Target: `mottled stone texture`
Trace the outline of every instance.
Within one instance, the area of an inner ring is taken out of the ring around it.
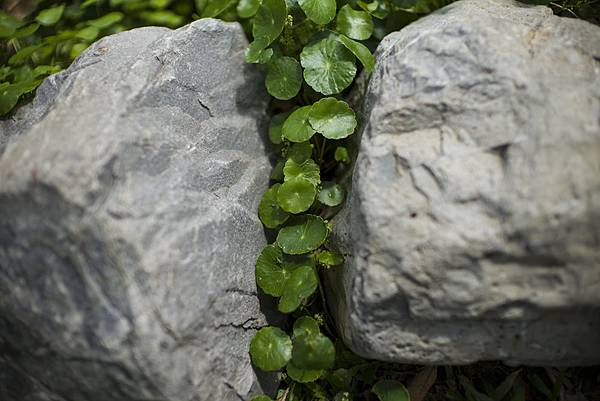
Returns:
[[[436,364],[459,364],[496,358],[511,363],[564,365],[600,363],[600,28],[579,20],[555,18],[547,7],[533,7],[507,0],[463,0],[386,37],[377,51],[377,64],[365,94],[365,120],[349,203],[338,219],[334,242],[349,256],[349,264],[330,275],[331,305],[344,340],[354,351],[364,356],[390,361]]]
[[[261,136],[268,97],[264,92],[262,76],[242,59],[247,42],[239,25],[202,19],[176,31],[160,28],[138,29],[102,39],[77,59],[68,70],[50,79],[41,87],[34,105],[3,124],[5,138],[11,136],[0,160],[0,398],[4,401],[128,401],[132,400],[210,401],[236,401],[273,384],[273,375],[257,380],[248,356],[248,343],[256,329],[266,324],[256,293],[253,269],[255,257],[266,242],[256,211],[259,196],[267,187],[269,164]]]

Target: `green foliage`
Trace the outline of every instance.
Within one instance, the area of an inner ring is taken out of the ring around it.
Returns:
[[[355,114],[346,102],[339,101],[334,98],[329,97],[320,100],[312,105],[308,117],[308,119],[313,129],[322,134],[325,138],[332,139],[342,139],[347,137],[353,133],[357,124]]]
[[[290,276],[286,281],[283,288],[283,292],[278,305],[278,310],[284,313],[290,313],[295,311],[302,303],[302,302],[313,294],[317,288],[318,284],[318,279],[312,266],[303,265],[293,270]]]
[[[302,70],[299,63],[294,59],[290,57],[280,57],[269,62],[265,83],[267,89],[270,95],[281,100],[288,100],[296,96],[300,90],[302,83]]]
[[[447,0],[79,0],[60,2],[41,0],[20,19],[0,10],[0,115],[9,114],[21,98],[33,92],[46,76],[61,70],[98,38],[138,26],[159,25],[175,28],[201,17],[214,17],[229,21],[240,21],[252,41],[246,52],[246,62],[258,64],[266,71],[265,89],[275,98],[268,136],[280,155],[269,177],[275,181],[263,195],[258,210],[259,218],[268,230],[277,230],[274,243],[263,248],[256,262],[256,282],[263,292],[276,298],[280,312],[293,314],[295,322],[289,335],[277,327],[265,327],[257,332],[250,345],[251,360],[260,369],[270,371],[284,369],[282,388],[276,399],[288,401],[345,401],[377,398],[381,401],[405,401],[409,394],[399,381],[378,379],[398,376],[384,373],[382,363],[365,361],[344,348],[331,326],[320,276],[323,269],[343,268],[344,258],[336,252],[325,248],[331,227],[328,221],[344,203],[354,141],[350,139],[357,126],[356,114],[345,99],[359,71],[371,72],[375,65],[372,50],[385,35],[452,1]],[[448,399],[467,401],[492,399],[496,401],[523,400],[530,393],[541,399],[556,401],[561,380],[549,382],[535,373],[525,375],[516,370],[493,384],[483,381],[483,390],[463,375],[456,375],[457,388],[448,391]],[[597,23],[600,16],[597,0],[527,1],[548,4],[560,15],[585,18]],[[271,401],[267,396],[256,396],[251,401]]]
[[[341,185],[329,181],[324,183],[318,195],[318,200],[323,204],[332,207],[342,204],[344,197],[344,191]]]
[[[327,267],[337,266],[343,264],[344,260],[343,256],[335,252],[325,250],[317,254],[317,262]]]
[[[380,401],[410,401],[410,396],[407,389],[401,383],[394,380],[381,380],[374,385],[372,390],[377,396]]]
[[[336,15],[336,0],[298,0],[298,4],[302,10],[310,20],[319,25],[324,25],[330,22]]]
[[[48,26],[55,25],[60,19],[64,11],[64,5],[59,5],[61,6],[54,7],[47,9],[43,10],[39,13],[35,19],[39,23],[44,26]]]
[[[276,242],[282,248],[283,252],[291,255],[308,253],[319,248],[325,241],[329,233],[329,228],[323,219],[317,216],[308,214],[306,215],[296,216],[288,221],[286,225],[279,231]]]
[[[250,45],[246,60],[250,62],[257,62],[255,58],[249,56],[253,54],[264,51],[281,33],[284,27],[287,15],[287,8],[285,0],[262,0],[254,18],[252,31],[254,39],[253,43]],[[271,50],[270,54],[273,54]]]
[[[274,401],[269,397],[264,395],[261,395],[253,397],[250,401]]]
[[[45,77],[66,67],[94,41],[104,36],[132,28],[149,25],[159,25],[176,28],[206,13],[216,16],[238,19],[235,10],[237,0],[226,2],[220,0],[200,1],[196,2],[189,0],[130,0],[79,0],[59,2],[46,0],[31,2],[17,2],[14,11],[19,18],[0,10],[0,115],[6,115],[15,107],[21,98],[33,92]]]
[[[265,371],[275,371],[285,366],[291,358],[292,346],[292,342],[285,332],[278,328],[269,326],[258,331],[251,341],[250,352],[253,362],[256,366]]]
[[[347,148],[343,146],[338,146],[335,151],[334,156],[335,161],[343,163],[349,163],[350,161],[350,157]]]
[[[317,321],[311,317],[307,316],[303,316],[296,320],[293,326],[293,337],[295,338],[303,335],[307,335],[311,336],[320,333],[319,325]]]
[[[295,381],[301,383],[306,383],[313,382],[322,376],[325,370],[319,369],[303,369],[298,367],[292,362],[287,364],[286,370],[290,378]]]
[[[284,211],[295,214],[301,213],[307,211],[313,203],[316,195],[316,189],[314,183],[303,177],[295,177],[284,182],[278,192],[277,197],[279,204]],[[285,166],[284,168],[284,176],[285,174]]]
[[[245,55],[248,62],[262,64],[266,74],[265,86],[274,99],[275,110],[267,134],[281,156],[270,175],[275,182],[264,194],[259,206],[259,216],[266,228],[277,230],[275,242],[263,249],[256,263],[257,286],[265,293],[278,299],[278,311],[293,314],[296,320],[293,326],[290,352],[287,340],[278,339],[286,347],[275,347],[276,341],[265,336],[262,328],[251,345],[252,359],[258,368],[269,370],[285,368],[287,388],[279,393],[277,399],[292,401],[324,400],[351,401],[355,391],[370,392],[375,380],[379,364],[369,363],[351,353],[335,342],[335,333],[329,324],[321,281],[321,269],[343,268],[344,257],[333,250],[323,249],[332,228],[327,221],[343,203],[350,164],[349,139],[357,127],[357,118],[350,105],[342,99],[361,69],[371,72],[375,64],[371,50],[376,44],[375,31],[385,34],[386,28],[373,19],[383,18],[400,9],[391,1],[379,0],[369,3],[340,0],[263,0],[259,7],[249,1],[239,1],[237,8],[239,15],[251,16],[253,39]],[[375,390],[388,391],[384,381]],[[386,395],[384,401],[401,401]],[[390,388],[392,396],[400,390]]]
[[[259,205],[259,217],[263,224],[268,228],[275,228],[285,222],[289,217],[288,213],[280,207],[278,200],[278,194],[281,184],[275,184],[264,194]]]
[[[344,5],[339,12],[336,19],[336,31],[352,39],[361,40],[366,40],[373,34],[374,26],[371,16],[367,12],[354,10],[350,5]]]
[[[316,91],[326,95],[338,94],[348,87],[353,82],[357,69],[355,63],[355,56],[345,46],[338,41],[333,39],[323,39],[311,45],[306,46],[300,55],[301,64],[304,69],[304,78],[308,85]]]
[[[295,337],[292,352],[294,363],[298,368],[312,370],[327,369],[333,366],[335,359],[335,347],[329,338],[320,333],[311,333],[309,334],[303,334]]]
[[[304,142],[310,140],[316,131],[312,127],[309,122],[308,118],[311,108],[310,106],[303,106],[291,113],[284,123],[282,129],[282,137],[292,142]]]

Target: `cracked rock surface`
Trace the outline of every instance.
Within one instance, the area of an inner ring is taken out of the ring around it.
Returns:
[[[334,295],[329,300],[344,340],[357,354],[389,361],[434,364],[459,364],[496,358],[510,363],[563,365],[600,363],[600,98],[600,28],[579,20],[556,18],[548,8],[528,6],[508,0],[462,0],[384,38],[377,52],[377,64],[365,94],[362,138],[354,173],[352,193],[344,211],[338,216],[334,241],[347,255],[348,264],[329,275],[329,285]]]
[[[255,377],[248,353],[248,344],[256,329],[266,325],[254,281],[254,259],[266,242],[256,211],[260,196],[267,187],[270,166],[261,136],[268,99],[260,73],[242,59],[247,42],[239,25],[204,19],[174,31],[162,28],[141,28],[105,38],[93,45],[67,70],[45,81],[32,105],[1,125],[5,147],[0,162],[0,398],[4,401],[178,401],[241,401],[274,385],[274,376]]]

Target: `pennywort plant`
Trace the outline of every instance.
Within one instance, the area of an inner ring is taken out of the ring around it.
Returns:
[[[258,214],[265,227],[274,231],[274,242],[263,249],[256,262],[256,282],[263,292],[276,298],[279,311],[291,315],[294,319],[291,331],[269,326],[259,330],[251,342],[250,353],[255,366],[265,371],[282,371],[283,385],[276,400],[358,400],[361,393],[367,392],[383,401],[402,401],[410,399],[402,384],[377,373],[379,366],[350,353],[337,338],[328,315],[321,278],[323,270],[342,265],[345,259],[333,249],[328,249],[327,240],[332,228],[329,221],[345,200],[344,182],[350,166],[349,138],[357,128],[357,115],[344,97],[361,71],[372,72],[375,63],[372,50],[386,33],[416,19],[420,13],[426,13],[449,2],[430,0],[377,0],[372,2],[335,0],[246,0],[238,2],[250,20],[252,39],[246,53],[247,62],[261,65],[265,72],[265,85],[276,109],[269,128],[269,138],[280,156],[271,174],[272,185],[261,197]],[[252,401],[270,401],[268,396],[258,396]]]

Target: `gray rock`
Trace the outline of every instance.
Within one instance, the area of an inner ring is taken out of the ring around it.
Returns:
[[[507,0],[463,0],[386,37],[377,51],[377,64],[365,94],[365,123],[348,206],[338,218],[334,240],[349,257],[349,265],[330,274],[329,284],[335,295],[329,299],[341,334],[348,345],[359,355],[389,361],[435,364],[460,364],[493,358],[511,363],[564,365],[600,363],[600,107],[600,28],[585,22],[555,17],[547,7],[533,7]]]
[[[253,393],[272,389],[276,378],[267,375],[258,380],[251,366],[247,345],[256,329],[268,324],[257,295],[253,271],[254,259],[266,242],[256,211],[260,195],[266,189],[270,167],[262,136],[268,100],[261,75],[242,59],[247,42],[239,25],[202,19],[176,31],[160,28],[138,29],[102,39],[80,56],[68,70],[46,81],[32,106],[5,124],[11,138],[0,160],[0,370],[0,399],[8,401],[126,401],[130,400],[227,401],[246,399]]]

